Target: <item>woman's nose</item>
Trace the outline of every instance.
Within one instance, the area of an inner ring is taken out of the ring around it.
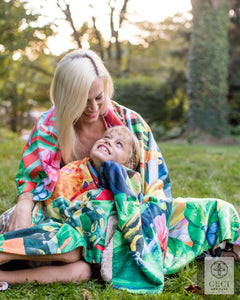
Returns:
[[[89,100],[87,105],[90,110],[94,112],[97,110],[97,104],[95,100],[91,100],[90,102]]]

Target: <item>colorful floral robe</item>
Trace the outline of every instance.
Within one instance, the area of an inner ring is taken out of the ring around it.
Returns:
[[[127,173],[125,169],[118,165],[106,164],[101,174],[101,179],[106,190],[112,190],[114,200],[111,205],[115,204],[118,217],[118,226],[113,238],[114,243],[113,258],[112,282],[115,287],[126,289],[133,292],[162,292],[164,284],[164,274],[169,274],[177,271],[204,251],[213,247],[222,240],[227,240],[239,244],[239,218],[234,208],[229,204],[223,201],[214,199],[186,199],[178,198],[173,201],[171,194],[171,187],[165,162],[148,126],[138,114],[112,101],[112,105],[104,117],[105,121],[109,127],[113,126],[124,125],[134,132],[139,140],[141,151],[140,163],[137,171],[140,173],[139,183],[131,179],[136,177]],[[61,155],[58,144],[56,130],[54,126],[55,118],[55,111],[53,106],[49,111],[44,114],[36,124],[25,147],[16,180],[19,194],[26,192],[33,192],[36,203],[34,213],[37,227],[38,215],[36,209],[39,205],[38,201],[45,201],[51,196],[59,176]],[[56,253],[68,252],[79,245],[78,237],[74,241],[74,234],[69,231],[69,235],[62,236],[61,246],[55,248]],[[94,239],[92,245],[104,245],[104,232],[101,238]],[[45,226],[43,234],[51,238],[51,228]],[[92,229],[100,225],[102,221],[97,224],[87,222]],[[112,211],[112,207],[106,215],[105,225]],[[110,201],[101,201],[100,207],[104,210],[104,205]],[[8,233],[1,236],[3,240],[12,234]],[[92,197],[87,205],[94,205]],[[81,206],[76,211],[82,215]],[[94,255],[95,261],[101,260],[101,253],[98,259]],[[25,230],[35,231],[34,227]],[[87,242],[85,236],[81,243]],[[78,225],[71,225],[74,230]],[[49,218],[54,221],[54,216]],[[12,237],[17,233],[13,233]]]

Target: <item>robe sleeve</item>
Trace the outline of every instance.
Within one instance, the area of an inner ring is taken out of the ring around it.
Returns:
[[[54,105],[50,110],[44,113],[36,123],[24,148],[18,171],[16,177],[17,190],[19,195],[25,192],[29,192],[33,193],[33,200],[40,201],[49,198],[56,184],[59,175],[61,155],[60,153],[55,126],[55,109]]]

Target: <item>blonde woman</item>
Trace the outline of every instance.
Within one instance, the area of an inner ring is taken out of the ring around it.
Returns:
[[[46,186],[44,191],[46,195],[44,199],[48,198],[57,180],[58,176],[57,172],[60,168],[60,163],[63,165],[75,160],[89,157],[90,150],[95,141],[101,137],[106,129],[106,121],[104,117],[108,109],[113,92],[113,85],[112,80],[108,72],[99,58],[95,53],[89,50],[76,50],[64,57],[59,63],[55,71],[50,90],[50,96],[51,100],[54,105],[39,121],[35,126],[28,142],[24,149],[23,158],[20,164],[19,172],[16,177],[19,195],[17,205],[13,213],[10,217],[6,225],[5,231],[10,231],[25,228],[31,225],[31,213],[35,201],[41,200],[36,195],[34,198],[34,191],[36,187],[42,184]],[[49,178],[48,180],[44,179],[39,172],[45,173]]]

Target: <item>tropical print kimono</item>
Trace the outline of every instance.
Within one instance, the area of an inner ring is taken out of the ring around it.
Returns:
[[[15,253],[21,250],[21,254],[41,255],[67,252],[81,246],[85,249],[85,260],[92,263],[101,262],[105,251],[109,249],[106,245],[106,235],[110,230],[108,224],[114,215],[117,219],[117,225],[110,238],[112,242],[111,254],[108,259],[112,264],[109,280],[115,287],[138,293],[158,293],[162,291],[164,286],[164,274],[170,274],[178,271],[188,263],[205,251],[214,247],[224,240],[240,245],[239,238],[239,217],[233,206],[221,200],[215,199],[204,199],[182,198],[172,199],[170,182],[166,165],[149,127],[138,114],[112,101],[111,106],[104,117],[107,127],[124,125],[134,132],[139,141],[141,151],[140,162],[137,171],[132,171],[113,162],[107,162],[103,164],[99,175],[95,174],[87,163],[85,163],[86,176],[81,175],[84,163],[78,168],[77,175],[81,180],[81,187],[72,189],[68,196],[65,192],[56,193],[54,189],[61,179],[60,168],[61,155],[58,144],[55,123],[55,108],[53,107],[41,117],[35,126],[25,147],[16,180],[19,194],[26,192],[32,192],[35,205],[32,216],[33,226],[29,228],[0,235],[0,250]],[[19,237],[19,247],[15,248],[16,244],[10,242]]]

